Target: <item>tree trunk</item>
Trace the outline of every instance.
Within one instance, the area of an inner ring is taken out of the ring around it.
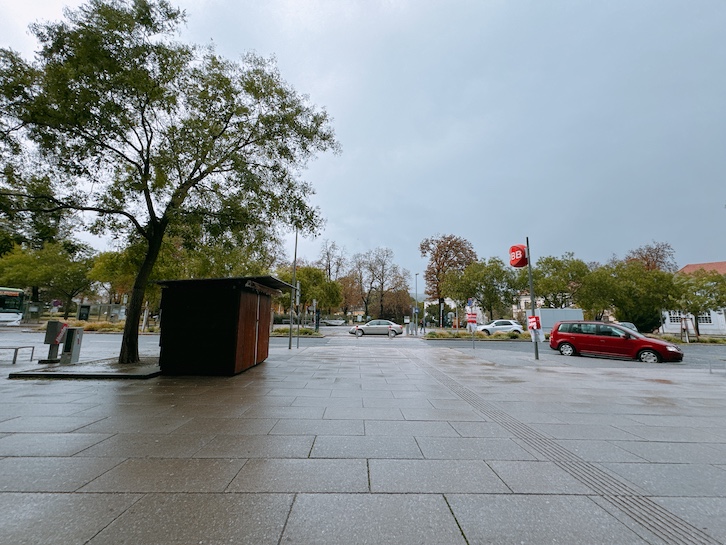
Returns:
[[[70,308],[72,304],[72,297],[67,297],[67,298],[64,303],[64,313],[63,318],[64,320],[68,320],[70,311]]]
[[[146,255],[134,282],[128,305],[119,359],[119,363],[139,363],[139,345],[138,340],[139,328],[145,297],[145,290],[152,271],[159,254],[164,234],[164,228],[158,227],[152,231]]]

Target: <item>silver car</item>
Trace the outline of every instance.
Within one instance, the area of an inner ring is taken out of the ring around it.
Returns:
[[[366,335],[388,335],[392,336],[401,335],[403,332],[403,327],[388,320],[373,320],[361,325],[352,327],[349,331],[349,333],[359,336]]]
[[[477,327],[477,331],[482,332],[488,335],[499,332],[509,332],[514,331],[521,334],[524,330],[523,326],[517,320],[504,319],[500,319],[489,322],[490,323]]]

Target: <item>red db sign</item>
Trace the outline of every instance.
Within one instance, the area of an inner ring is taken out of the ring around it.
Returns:
[[[514,267],[523,267],[527,266],[528,262],[526,254],[526,245],[515,245],[510,248],[510,265]]]
[[[533,330],[537,330],[541,329],[541,325],[540,318],[539,316],[528,316],[528,329]]]

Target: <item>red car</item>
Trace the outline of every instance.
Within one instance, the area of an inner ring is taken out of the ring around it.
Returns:
[[[677,346],[671,343],[645,336],[630,329],[613,324],[584,321],[564,321],[554,324],[550,336],[550,347],[567,356],[582,354],[632,359],[647,363],[670,362],[681,362],[684,356],[682,350]]]

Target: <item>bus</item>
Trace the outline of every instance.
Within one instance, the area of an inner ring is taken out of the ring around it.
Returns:
[[[14,288],[0,287],[0,325],[20,325],[23,313],[25,294],[23,290]]]

